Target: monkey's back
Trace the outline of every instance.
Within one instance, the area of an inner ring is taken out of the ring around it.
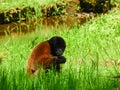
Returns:
[[[27,71],[30,72],[31,69],[36,69],[37,68],[36,65],[39,64],[45,63],[47,66],[47,62],[49,65],[49,61],[50,62],[48,58],[50,57],[50,46],[48,42],[49,41],[45,41],[41,43],[34,47],[28,59],[27,67]]]

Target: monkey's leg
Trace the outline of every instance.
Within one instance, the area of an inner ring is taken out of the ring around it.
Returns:
[[[34,74],[36,77],[39,72],[39,69],[35,70],[33,74]]]

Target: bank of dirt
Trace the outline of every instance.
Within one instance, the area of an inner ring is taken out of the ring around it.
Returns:
[[[80,6],[80,1],[82,0],[65,0],[67,1],[62,1],[54,4],[45,6],[45,5],[39,7],[38,9],[40,9],[42,14],[42,16],[40,17],[37,16],[37,12],[35,7],[28,6],[26,7],[20,7],[14,8],[7,10],[3,10],[5,11],[0,10],[0,35],[10,34],[9,33],[11,32],[22,31],[26,32],[27,31],[35,30],[37,24],[40,23],[43,25],[48,26],[54,26],[58,25],[65,24],[70,27],[72,27],[72,25],[77,24],[78,26],[84,23],[92,18],[96,16],[96,15],[93,10],[93,12],[82,12],[82,10]],[[31,20],[35,15],[36,18]],[[87,2],[88,6],[90,3]],[[84,2],[85,4],[87,3],[85,2]],[[28,27],[29,25],[29,29]],[[30,29],[32,30],[29,30]]]

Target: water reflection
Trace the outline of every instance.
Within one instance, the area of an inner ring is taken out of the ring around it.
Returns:
[[[65,15],[61,16],[57,16],[45,17],[41,19],[37,19],[39,18],[29,21],[24,21],[15,23],[3,24],[0,25],[0,36],[10,35],[12,33],[21,33],[19,32],[25,33],[30,32],[35,30],[37,26],[41,24],[44,28],[55,27],[59,27],[59,26],[64,24],[71,28],[74,24],[78,25],[78,26],[86,22],[86,20],[96,15],[92,14],[83,13],[81,14],[76,14],[73,16],[69,16]]]

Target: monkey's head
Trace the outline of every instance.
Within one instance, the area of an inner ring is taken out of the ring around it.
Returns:
[[[66,44],[63,38],[58,36],[55,36],[53,37],[49,40],[48,41],[50,45],[51,50],[51,54],[54,56],[61,56],[63,53],[66,47]]]

